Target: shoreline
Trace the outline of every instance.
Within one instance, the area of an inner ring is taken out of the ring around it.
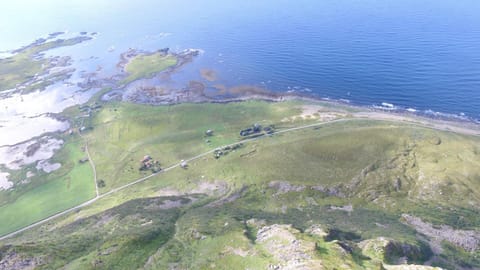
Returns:
[[[94,95],[87,101],[77,105],[81,106],[96,99],[101,102],[118,101],[150,105],[169,105],[185,103],[225,103],[258,100],[269,102],[277,102],[297,100],[305,102],[322,103],[331,106],[365,113],[363,116],[394,120],[400,119],[420,123],[426,126],[432,125],[442,125],[445,129],[460,130],[464,134],[473,134],[478,135],[480,131],[480,120],[465,116],[429,111],[418,111],[408,108],[400,108],[388,103],[381,103],[381,106],[355,104],[347,100],[326,98],[309,93],[270,90],[262,87],[249,85],[226,86],[217,83],[217,75],[214,69],[204,68],[199,70],[202,76],[202,80],[182,81],[176,88],[160,83],[151,83],[156,79],[162,82],[162,76],[169,76],[178,71],[202,52],[198,49],[188,49],[178,52],[171,52],[169,48],[165,48],[154,51],[148,51],[132,48],[120,54],[120,58],[116,65],[119,72],[109,78],[99,78],[95,72],[85,77],[83,81],[76,84],[83,89],[91,89],[95,87],[113,87],[99,98]],[[137,79],[122,86],[122,80],[126,78],[125,66],[134,58],[140,55],[150,56],[155,54],[171,55],[179,60],[175,66],[154,75],[155,79],[147,78]],[[72,38],[57,39],[63,32],[50,33],[47,38],[40,38],[30,44],[10,52],[18,53],[34,48],[47,46],[35,54],[42,56],[42,52],[53,48],[72,45],[93,39],[96,33],[83,33]],[[76,69],[67,69],[72,63],[71,57],[56,57],[45,60],[59,61],[59,66],[65,68],[52,75],[52,81],[66,81],[62,76],[69,78]],[[71,120],[62,113],[49,113],[43,114],[60,122],[67,121],[71,127]],[[27,140],[13,144],[1,145],[11,147],[31,140],[49,133],[59,134],[63,131],[53,131],[40,134]],[[12,95],[11,91],[3,91],[0,95]],[[48,73],[52,67],[47,67],[44,73]],[[28,91],[22,90],[21,95]],[[48,41],[53,44],[48,46]],[[12,89],[14,94],[17,89]],[[32,82],[28,80],[27,85]]]
[[[279,100],[264,98],[253,97],[236,100],[227,100],[218,103],[241,102],[251,100],[260,100],[272,102],[293,101],[310,102],[314,103],[327,104],[334,107],[332,111],[336,109],[347,108],[351,110],[355,110],[358,112],[352,113],[353,118],[363,118],[373,120],[381,120],[415,124],[423,126],[427,128],[434,128],[440,130],[452,132],[465,135],[480,136],[480,125],[472,121],[446,118],[434,118],[414,112],[403,111],[383,110],[379,108],[375,108],[364,106],[348,104],[339,101],[331,100],[327,100],[320,98],[316,98],[304,96],[294,96],[283,97]]]
[[[398,110],[390,108],[372,107],[352,104],[339,100],[335,100],[301,94],[302,93],[276,92],[253,86],[239,86],[228,89],[226,87],[223,92],[230,92],[229,95],[221,95],[213,96],[205,94],[204,89],[190,89],[188,86],[180,91],[172,91],[162,94],[159,99],[153,100],[139,100],[135,98],[115,98],[104,100],[103,97],[112,93],[125,92],[121,90],[113,90],[106,93],[98,99],[103,102],[117,101],[138,104],[154,106],[176,105],[185,103],[196,104],[208,103],[217,104],[224,104],[237,102],[254,101],[276,102],[295,101],[327,105],[331,107],[332,111],[339,110],[350,113],[353,117],[377,120],[397,121],[407,123],[412,123],[430,128],[434,128],[466,135],[480,136],[480,124],[473,120],[453,118],[441,115],[436,116],[424,114],[418,111]]]
[[[380,120],[416,124],[428,128],[432,128],[448,132],[453,132],[459,134],[473,136],[480,136],[480,125],[466,120],[442,119],[438,119],[431,117],[420,115],[415,113],[396,111],[389,111],[363,106],[359,106],[328,100],[297,96],[283,97],[279,99],[273,99],[269,98],[252,96],[252,97],[209,102],[210,103],[216,103],[225,104],[235,102],[243,102],[253,100],[272,102],[297,101],[304,102],[310,102],[320,104],[325,104],[335,107],[332,111],[344,107],[359,111],[352,114],[353,118],[364,118],[368,120]]]

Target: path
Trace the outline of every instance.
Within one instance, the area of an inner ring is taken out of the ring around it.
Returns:
[[[85,151],[87,155],[87,157],[89,161],[90,166],[92,167],[94,182],[96,194],[96,197],[94,198],[98,198],[99,196],[99,192],[97,178],[96,168],[94,163],[89,152],[88,147],[88,142],[86,142],[85,147]]]
[[[85,140],[85,152],[87,155],[88,160],[93,172],[93,177],[95,188],[96,195],[95,198],[96,199],[98,198],[100,194],[99,193],[97,177],[96,168],[94,163],[89,152],[88,147],[88,140],[84,138],[81,132],[79,132],[79,136],[83,139]],[[81,125],[83,126],[83,119]],[[4,239],[0,237],[0,240]]]

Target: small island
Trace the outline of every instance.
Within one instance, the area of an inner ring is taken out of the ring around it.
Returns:
[[[120,63],[117,66],[121,68],[127,75],[124,79],[119,82],[122,84],[126,84],[141,79],[147,79],[152,77],[159,73],[168,71],[172,72],[189,62],[200,53],[198,50],[188,50],[178,53],[170,53],[168,48],[165,48],[152,53],[138,51],[132,49],[122,54]]]

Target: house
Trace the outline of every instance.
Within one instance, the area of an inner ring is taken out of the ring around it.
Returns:
[[[247,128],[240,131],[240,136],[248,136],[257,133],[261,132],[262,128],[262,126],[260,124],[256,123],[251,127]]]
[[[252,128],[246,128],[248,129],[244,129],[240,131],[240,136],[246,136],[250,135],[254,133]]]
[[[139,170],[147,170],[153,168],[155,168],[155,166],[157,162],[154,161],[151,156],[147,155],[145,155],[140,161],[140,166]]]
[[[147,155],[146,154],[140,162],[143,163],[145,163],[151,160],[152,160],[151,156]]]

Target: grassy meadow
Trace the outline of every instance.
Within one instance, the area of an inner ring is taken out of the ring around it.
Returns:
[[[154,53],[146,55],[142,54],[136,56],[127,63],[125,67],[125,71],[129,74],[122,82],[124,84],[137,80],[141,78],[149,78],[158,73],[166,70],[171,67],[173,67],[177,64],[178,60],[176,56],[168,54],[167,56],[162,53]]]
[[[97,167],[98,178],[105,181],[105,187],[101,188],[101,192],[105,192],[115,187],[123,185],[143,176],[151,172],[139,172],[139,162],[145,155],[149,155],[160,162],[163,168],[177,163],[183,159],[187,159],[220,146],[240,141],[239,131],[255,123],[266,124],[275,124],[288,127],[293,125],[289,123],[283,123],[279,122],[287,116],[297,114],[301,111],[292,103],[277,104],[254,102],[236,103],[226,105],[218,104],[184,104],[173,106],[160,106],[156,107],[130,104],[108,104],[92,121],[93,130],[86,134],[91,145],[90,150]],[[213,130],[215,135],[208,138],[204,133],[209,129]]]
[[[0,236],[31,224],[37,221],[69,208],[87,201],[95,196],[95,190],[92,169],[88,163],[83,164],[79,164],[78,160],[84,157],[85,153],[81,151],[82,144],[77,143],[73,143],[67,145],[56,158],[62,165],[61,169],[50,174],[43,176],[42,184],[38,185],[31,185],[34,187],[20,194],[11,202],[0,206]]]
[[[344,121],[264,137],[244,143],[241,147],[217,158],[210,154],[190,162],[187,169],[178,168],[155,176],[139,184],[101,198],[93,204],[6,241],[5,255],[13,248],[27,258],[33,254],[48,261],[37,269],[61,268],[66,269],[216,269],[229,265],[229,269],[264,268],[272,264],[284,264],[284,256],[307,256],[327,269],[379,269],[382,264],[395,264],[401,258],[406,257],[409,263],[425,263],[432,255],[428,237],[418,235],[414,228],[403,223],[401,215],[405,213],[417,216],[435,225],[448,225],[455,229],[470,230],[479,228],[478,206],[480,201],[479,179],[480,171],[480,139],[472,137],[428,129],[405,123],[373,120],[348,119]],[[255,123],[275,126],[278,131],[293,127],[320,122],[316,117],[291,118],[301,114],[304,103],[298,102],[273,103],[251,101],[231,104],[186,104],[156,107],[121,103],[108,103],[85,124],[92,128],[84,133],[100,179],[104,181],[103,193],[151,173],[138,171],[140,159],[148,153],[164,167],[241,139],[238,131]],[[457,246],[444,244],[444,251],[432,262],[447,269],[456,269],[461,264],[472,267],[480,267],[479,251],[467,253]],[[277,232],[275,238],[259,237],[267,225]],[[67,149],[73,153],[81,146],[67,143]],[[310,228],[319,226],[324,234],[313,233]],[[93,195],[90,171],[88,193]],[[214,130],[213,136],[204,136],[207,129]],[[70,174],[81,169],[77,164]],[[35,236],[37,243],[28,243]],[[34,198],[34,192],[24,198]],[[76,160],[84,153],[77,152]],[[28,204],[19,204],[18,210]],[[388,242],[390,248],[381,245]]]

